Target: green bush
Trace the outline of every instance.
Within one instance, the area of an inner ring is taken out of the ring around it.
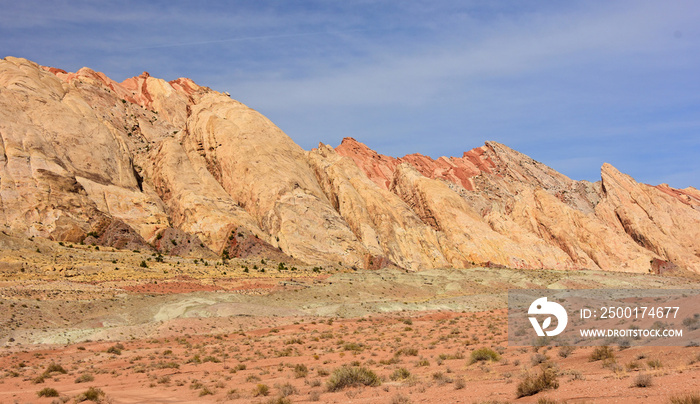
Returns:
[[[472,351],[470,358],[470,364],[472,364],[481,361],[499,361],[501,357],[498,353],[491,349],[486,347],[480,348]]]
[[[377,375],[372,371],[363,367],[349,367],[345,366],[334,370],[327,383],[327,387],[328,391],[333,392],[341,390],[348,387],[362,386],[360,385],[375,387],[381,385],[381,381]]]

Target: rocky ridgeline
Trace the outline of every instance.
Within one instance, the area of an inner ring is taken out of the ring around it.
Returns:
[[[183,78],[168,82],[145,74],[118,83],[85,67],[74,74],[8,56],[0,64],[0,224],[9,231],[61,241],[94,243],[122,248],[152,248],[165,253],[184,255],[272,256],[293,259],[311,264],[340,263],[366,268],[394,265],[408,269],[479,266],[501,266],[519,268],[595,269],[637,272],[662,272],[680,268],[700,272],[700,192],[693,188],[679,189],[641,184],[607,164],[602,167],[600,182],[575,181],[503,145],[491,141],[458,157],[433,159],[419,154],[396,158],[381,155],[349,137],[336,148],[321,144],[316,150],[304,151],[264,116],[227,96]]]

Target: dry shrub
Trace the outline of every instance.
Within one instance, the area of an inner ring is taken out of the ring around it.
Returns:
[[[496,361],[500,360],[500,356],[497,352],[492,349],[485,347],[472,351],[470,358],[470,364],[482,361]]]
[[[540,366],[540,371],[535,374],[528,373],[521,382],[517,385],[517,398],[533,395],[545,390],[556,389],[559,387],[556,371],[550,364],[545,363]]]
[[[345,366],[334,370],[327,383],[327,387],[328,391],[333,392],[341,390],[347,387],[353,387],[362,385],[375,387],[380,385],[381,381],[377,375],[372,371],[363,367],[349,367]]]
[[[651,375],[644,373],[637,375],[632,385],[634,387],[638,387],[642,388],[651,387],[653,383]]]
[[[614,360],[615,356],[613,350],[608,346],[600,346],[595,349],[591,355],[589,359],[592,363],[594,361],[607,360]]]
[[[682,396],[675,396],[670,399],[670,403],[673,404],[700,404],[700,392],[696,393],[693,393]]]

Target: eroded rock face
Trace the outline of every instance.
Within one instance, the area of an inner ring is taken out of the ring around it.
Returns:
[[[603,166],[601,182],[575,181],[503,145],[491,141],[458,157],[431,158],[417,153],[399,158],[380,155],[354,139],[347,138],[335,149],[323,144],[307,153],[264,116],[225,95],[183,78],[167,82],[144,73],[119,83],[86,67],[74,73],[40,66],[26,60],[7,57],[0,64],[0,224],[11,231],[58,240],[93,242],[127,249],[155,249],[164,253],[213,257],[263,257],[315,264],[337,263],[368,268],[396,265],[410,270],[478,265],[524,268],[595,269],[661,273],[682,268],[700,272],[700,193],[695,188],[675,189],[663,184],[655,187],[640,184],[608,165]]]
[[[450,249],[442,235],[428,225],[396,195],[377,186],[364,175],[351,159],[339,155],[329,146],[321,144],[309,153],[309,161],[316,174],[318,181],[334,208],[348,224],[353,232],[362,243],[369,255],[365,261],[366,266],[371,266],[385,258],[405,268],[413,269],[446,267],[452,265],[446,258]]]
[[[611,165],[605,163],[601,170],[604,198],[596,208],[596,214],[612,226],[620,227],[639,245],[680,266],[700,272],[700,212],[695,208],[697,201],[691,188],[687,191],[676,190],[667,186],[655,187],[638,183],[629,176],[621,173]]]
[[[353,139],[347,138],[336,149],[337,153],[351,158],[377,186],[389,188],[398,195],[428,224],[445,235],[469,261],[495,263],[500,265],[533,268],[542,267],[616,270],[639,272],[658,272],[659,262],[666,262],[696,271],[700,247],[698,211],[700,207],[700,194],[695,188],[675,189],[665,184],[654,187],[638,183],[606,164],[602,167],[602,182],[574,181],[539,162],[496,142],[487,142],[484,146],[465,153],[462,158],[442,157],[436,160],[426,156],[410,155],[398,159],[380,155]],[[483,224],[504,238],[496,241]],[[465,235],[477,233],[470,239]]]

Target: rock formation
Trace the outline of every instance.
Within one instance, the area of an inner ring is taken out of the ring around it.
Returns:
[[[606,163],[599,182],[575,181],[503,145],[491,141],[458,157],[433,158],[417,154],[396,158],[381,155],[348,137],[335,149],[325,144],[305,152],[264,116],[227,96],[183,78],[167,82],[144,73],[119,83],[86,67],[73,73],[8,56],[0,64],[0,224],[5,230],[59,241],[84,242],[172,254],[200,256],[260,256],[315,265],[329,263],[368,268],[394,265],[412,270],[480,265],[521,268],[592,269],[639,272],[666,272],[681,268],[700,272],[700,192],[694,188],[675,189],[663,184],[656,187],[638,183]]]

